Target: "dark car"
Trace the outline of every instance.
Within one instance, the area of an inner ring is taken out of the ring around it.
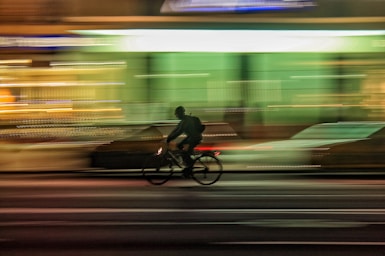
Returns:
[[[142,168],[143,163],[147,156],[156,152],[162,142],[175,127],[177,123],[169,123],[167,124],[154,124],[144,128],[138,132],[125,139],[113,141],[99,146],[91,153],[91,166],[96,168],[117,169],[138,169]],[[238,140],[239,138],[237,134],[229,124],[225,123],[205,123],[206,128],[203,134],[203,141],[199,146],[206,149],[213,148],[217,143],[227,141]]]
[[[305,129],[286,140],[274,141],[263,143],[248,145],[240,149],[225,151],[221,153],[221,158],[224,163],[238,163],[239,168],[254,169],[304,169],[322,168],[326,169],[365,168],[380,168],[385,167],[385,122],[337,122],[335,123],[324,123],[311,126]]]
[[[346,168],[350,169],[359,168],[381,168],[385,167],[385,123],[366,122],[368,123],[348,123],[340,124],[340,130],[335,134],[341,138],[351,139],[351,141],[336,143],[325,148],[323,147],[317,151],[313,151],[311,162],[315,165],[318,165],[323,168],[328,168],[339,169]]]

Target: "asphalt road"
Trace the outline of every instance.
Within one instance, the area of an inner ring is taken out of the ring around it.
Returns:
[[[258,255],[356,255],[385,256],[385,179],[381,176],[336,176],[289,174],[227,174],[214,186],[200,186],[193,181],[176,178],[163,186],[151,186],[142,179],[121,173],[97,172],[64,172],[60,173],[45,173],[1,174],[0,191],[0,256],[19,255],[74,255],[78,256],[119,255]]]

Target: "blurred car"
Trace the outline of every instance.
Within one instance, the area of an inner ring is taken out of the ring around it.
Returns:
[[[173,122],[174,123],[153,124],[142,128],[140,131],[133,134],[124,139],[109,142],[98,146],[91,154],[91,167],[97,168],[116,169],[138,169],[142,168],[143,163],[147,156],[156,152],[162,142],[175,127],[177,123]],[[206,128],[203,134],[203,139],[202,144],[198,145],[203,149],[212,149],[217,143],[222,142],[239,140],[239,137],[230,125],[226,123],[204,123]],[[183,139],[182,136],[179,140]]]
[[[249,145],[233,149],[222,151],[221,158],[224,163],[237,163],[247,169],[304,169],[322,168],[326,169],[379,168],[385,167],[385,122],[337,122],[335,123],[324,123],[311,126],[303,130],[286,140],[274,141]]]

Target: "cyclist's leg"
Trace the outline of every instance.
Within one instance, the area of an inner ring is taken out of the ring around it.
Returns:
[[[191,174],[192,169],[193,167],[194,161],[192,158],[192,154],[193,156],[194,149],[200,142],[201,141],[194,140],[189,137],[187,137],[178,144],[178,148],[181,149],[181,154],[184,161],[186,165],[186,168],[183,169],[183,174],[185,177],[189,177]]]
[[[187,137],[185,138],[177,144],[178,149],[182,150],[181,151],[183,150],[185,145],[189,143],[189,137]]]
[[[194,161],[192,158],[192,156],[194,152],[195,147],[199,144],[200,144],[200,140],[190,140],[185,148],[186,156],[186,167],[187,165],[186,171],[188,174],[189,176],[191,173],[193,168],[194,162]]]
[[[193,165],[192,164],[191,160],[192,160],[188,150],[190,146],[189,145],[189,137],[187,137],[177,144],[178,149],[180,149],[180,153],[184,163],[185,163],[186,167],[182,170],[183,174],[183,176],[187,178],[188,177],[190,176],[189,166]]]
[[[190,159],[189,154],[189,149],[188,151],[189,145],[189,138],[187,137],[177,144],[178,149],[179,149],[184,162],[188,167],[189,159]]]

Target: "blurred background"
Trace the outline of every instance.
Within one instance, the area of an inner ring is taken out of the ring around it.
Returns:
[[[212,131],[211,137],[229,134],[245,141],[266,141],[288,138],[305,128],[318,123],[346,121],[385,121],[385,16],[385,0],[373,0],[231,1],[219,1],[137,0],[0,0],[0,137],[3,151],[11,146],[49,142],[72,142],[82,148],[87,145],[87,153],[97,144],[127,138],[155,123],[168,123],[175,118],[173,114],[175,106],[184,105],[189,112],[200,117],[204,122],[229,124]],[[1,154],[0,169],[22,169],[28,167],[10,162],[8,154]]]
[[[29,256],[60,255],[91,256],[106,255],[222,255],[284,255],[314,255],[385,256],[385,192],[385,0],[30,0],[0,0],[0,255]],[[174,178],[162,187],[149,185],[140,172],[144,160],[159,147],[159,143],[177,124],[173,110],[180,105],[207,125],[200,148],[219,150],[225,173],[214,186],[201,186],[188,179],[181,179],[177,169]]]

